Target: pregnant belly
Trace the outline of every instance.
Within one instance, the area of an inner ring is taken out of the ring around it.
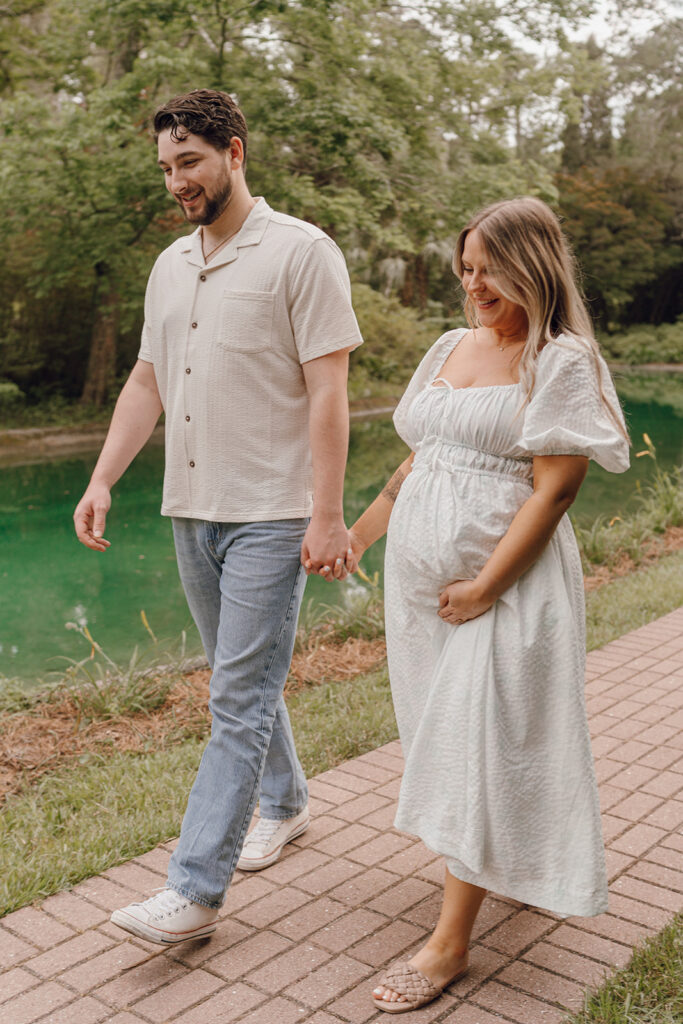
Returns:
[[[410,474],[402,487],[392,513],[387,538],[387,564],[394,558],[409,562],[415,572],[428,577],[438,584],[445,584],[459,578],[475,578],[509,527],[516,513],[532,493],[530,483],[515,477],[439,471]]]

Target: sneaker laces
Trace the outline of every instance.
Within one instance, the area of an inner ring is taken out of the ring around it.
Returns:
[[[259,819],[256,825],[246,838],[244,845],[245,846],[251,843],[268,843],[273,837],[283,822],[271,819]]]
[[[187,898],[183,897],[174,890],[167,887],[161,887],[155,895],[147,899],[143,904],[149,912],[151,917],[156,920],[161,920],[168,915],[176,913],[188,906],[190,902]]]

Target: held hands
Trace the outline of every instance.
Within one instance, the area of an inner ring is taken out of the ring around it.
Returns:
[[[111,503],[111,497],[109,488],[102,484],[95,484],[91,483],[76,508],[73,516],[76,533],[80,542],[93,550],[103,552],[110,546],[110,542],[103,537],[106,519]]]
[[[477,617],[484,613],[493,605],[494,601],[481,593],[476,580],[458,580],[445,587],[439,595],[440,608],[438,614],[443,620],[452,624],[461,624]]]
[[[307,575],[314,574],[322,575],[327,581],[346,578],[347,572],[345,563],[348,550],[348,535],[342,516],[318,516],[314,513],[303,540],[301,552],[301,561]]]
[[[313,518],[303,540],[301,559],[307,575],[314,574],[321,575],[326,581],[343,580],[349,574],[357,570],[359,560],[365,548],[353,532],[347,530],[340,518],[341,530],[331,522],[317,521]]]

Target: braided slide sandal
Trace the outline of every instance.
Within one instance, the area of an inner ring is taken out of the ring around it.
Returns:
[[[402,1013],[417,1009],[436,999],[443,992],[443,988],[436,985],[419,970],[407,962],[399,962],[390,967],[378,983],[404,997],[397,1001],[388,1001],[373,995],[373,1001],[376,1007],[388,1013]],[[466,969],[456,976],[459,977],[465,973]]]

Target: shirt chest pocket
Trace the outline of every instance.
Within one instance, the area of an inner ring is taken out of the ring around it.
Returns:
[[[274,294],[261,291],[242,291],[226,290],[222,294],[217,325],[217,342],[220,348],[234,352],[257,353],[270,348],[274,313]]]

